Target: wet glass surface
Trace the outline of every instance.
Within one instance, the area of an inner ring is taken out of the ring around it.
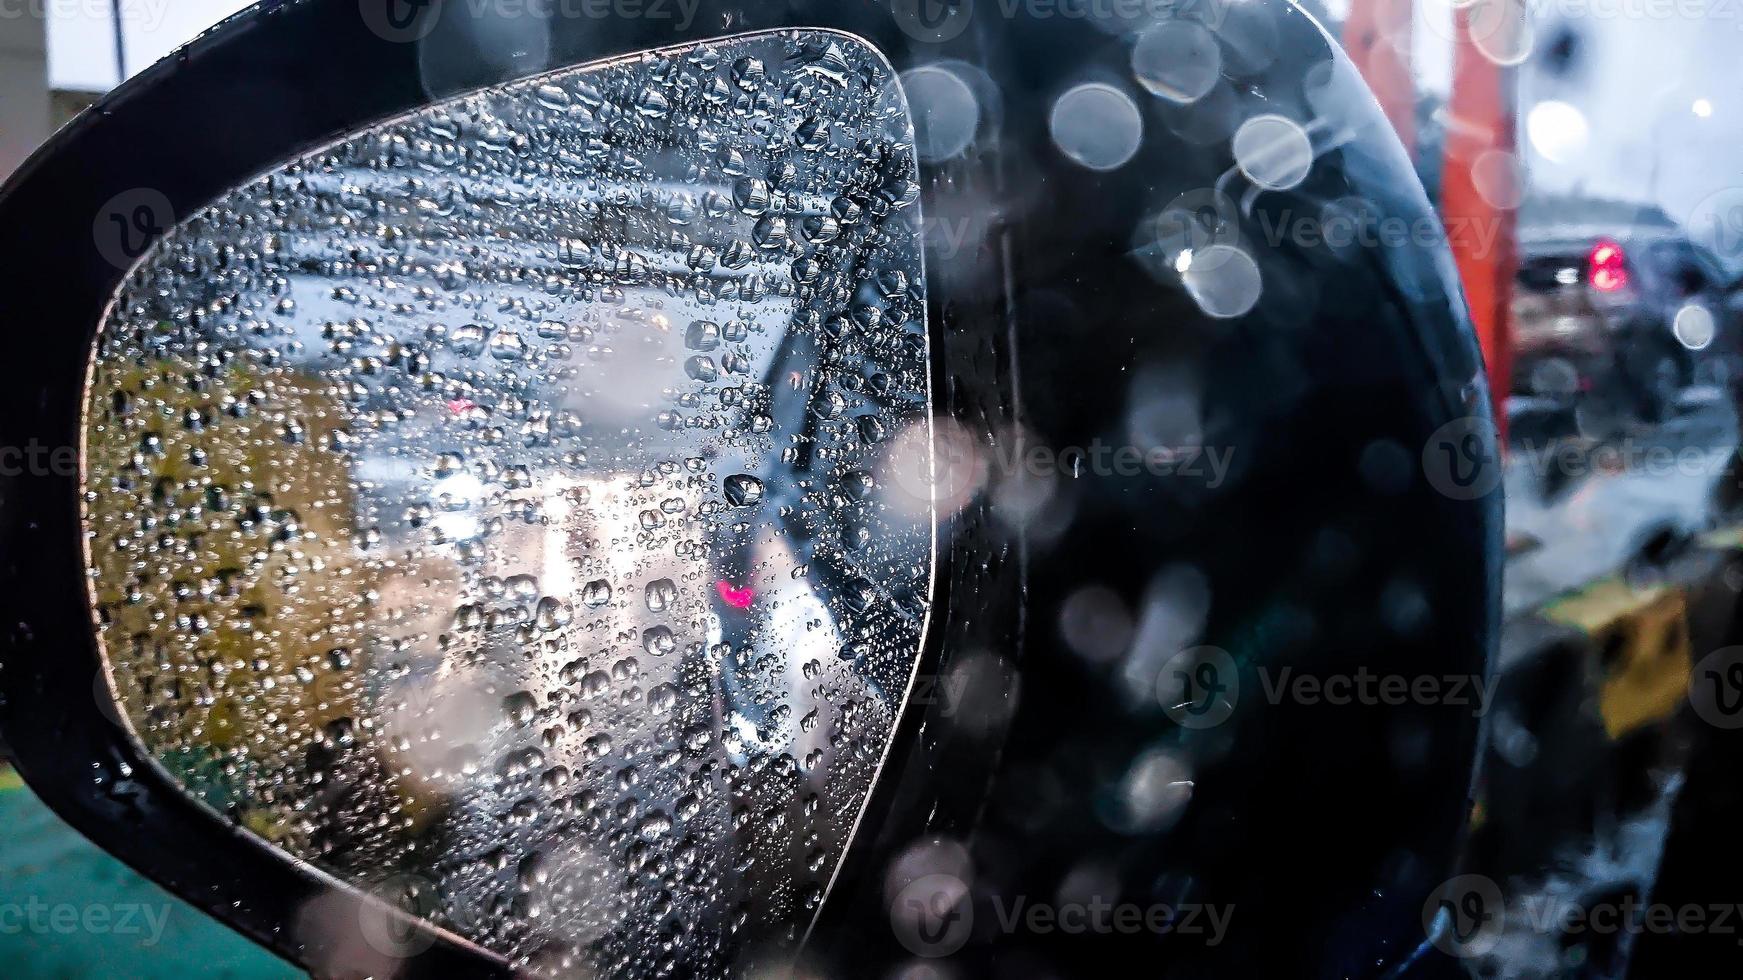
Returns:
[[[190,792],[269,843],[502,953],[558,966],[640,973],[666,968],[681,949],[689,968],[720,969],[747,948],[791,943],[821,901],[906,695],[925,621],[933,536],[927,464],[929,379],[913,134],[901,88],[881,55],[850,36],[807,31],[740,37],[565,71],[431,107],[295,161],[233,192],[166,237],[127,279],[101,332],[88,396],[85,516],[99,629],[121,711],[144,746]]]

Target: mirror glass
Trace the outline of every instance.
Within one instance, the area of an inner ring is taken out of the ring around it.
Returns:
[[[719,971],[778,957],[804,935],[863,805],[916,670],[933,574],[929,356],[912,125],[900,85],[879,52],[846,34],[789,31],[736,37],[573,68],[431,106],[298,158],[237,189],[168,233],[125,279],[99,331],[86,399],[84,509],[93,608],[118,717],[186,791],[267,844],[519,962],[589,972]],[[403,956],[418,937],[363,923],[361,955]]]

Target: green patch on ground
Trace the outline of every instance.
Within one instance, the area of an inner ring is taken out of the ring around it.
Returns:
[[[140,980],[187,980],[190,976],[223,980],[292,980],[303,976],[299,971],[123,866],[55,817],[19,780],[10,767],[0,767],[0,874],[0,975],[38,980],[82,980],[93,977],[125,977]]]

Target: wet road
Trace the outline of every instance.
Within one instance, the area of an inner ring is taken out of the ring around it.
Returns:
[[[1506,567],[1504,606],[1508,618],[1533,610],[1547,600],[1618,570],[1649,536],[1666,527],[1692,532],[1710,525],[1713,488],[1730,465],[1738,431],[1736,412],[1723,390],[1708,387],[1686,391],[1677,415],[1659,425],[1625,424],[1597,439],[1581,437],[1568,419],[1543,418],[1527,410],[1514,413],[1504,486],[1511,556]]]

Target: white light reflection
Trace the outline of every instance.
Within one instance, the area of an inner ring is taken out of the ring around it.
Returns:
[[[1565,102],[1550,100],[1533,105],[1527,116],[1526,127],[1529,141],[1538,154],[1551,162],[1562,163],[1575,158],[1585,150],[1589,139],[1589,127],[1584,114],[1577,108]]]

